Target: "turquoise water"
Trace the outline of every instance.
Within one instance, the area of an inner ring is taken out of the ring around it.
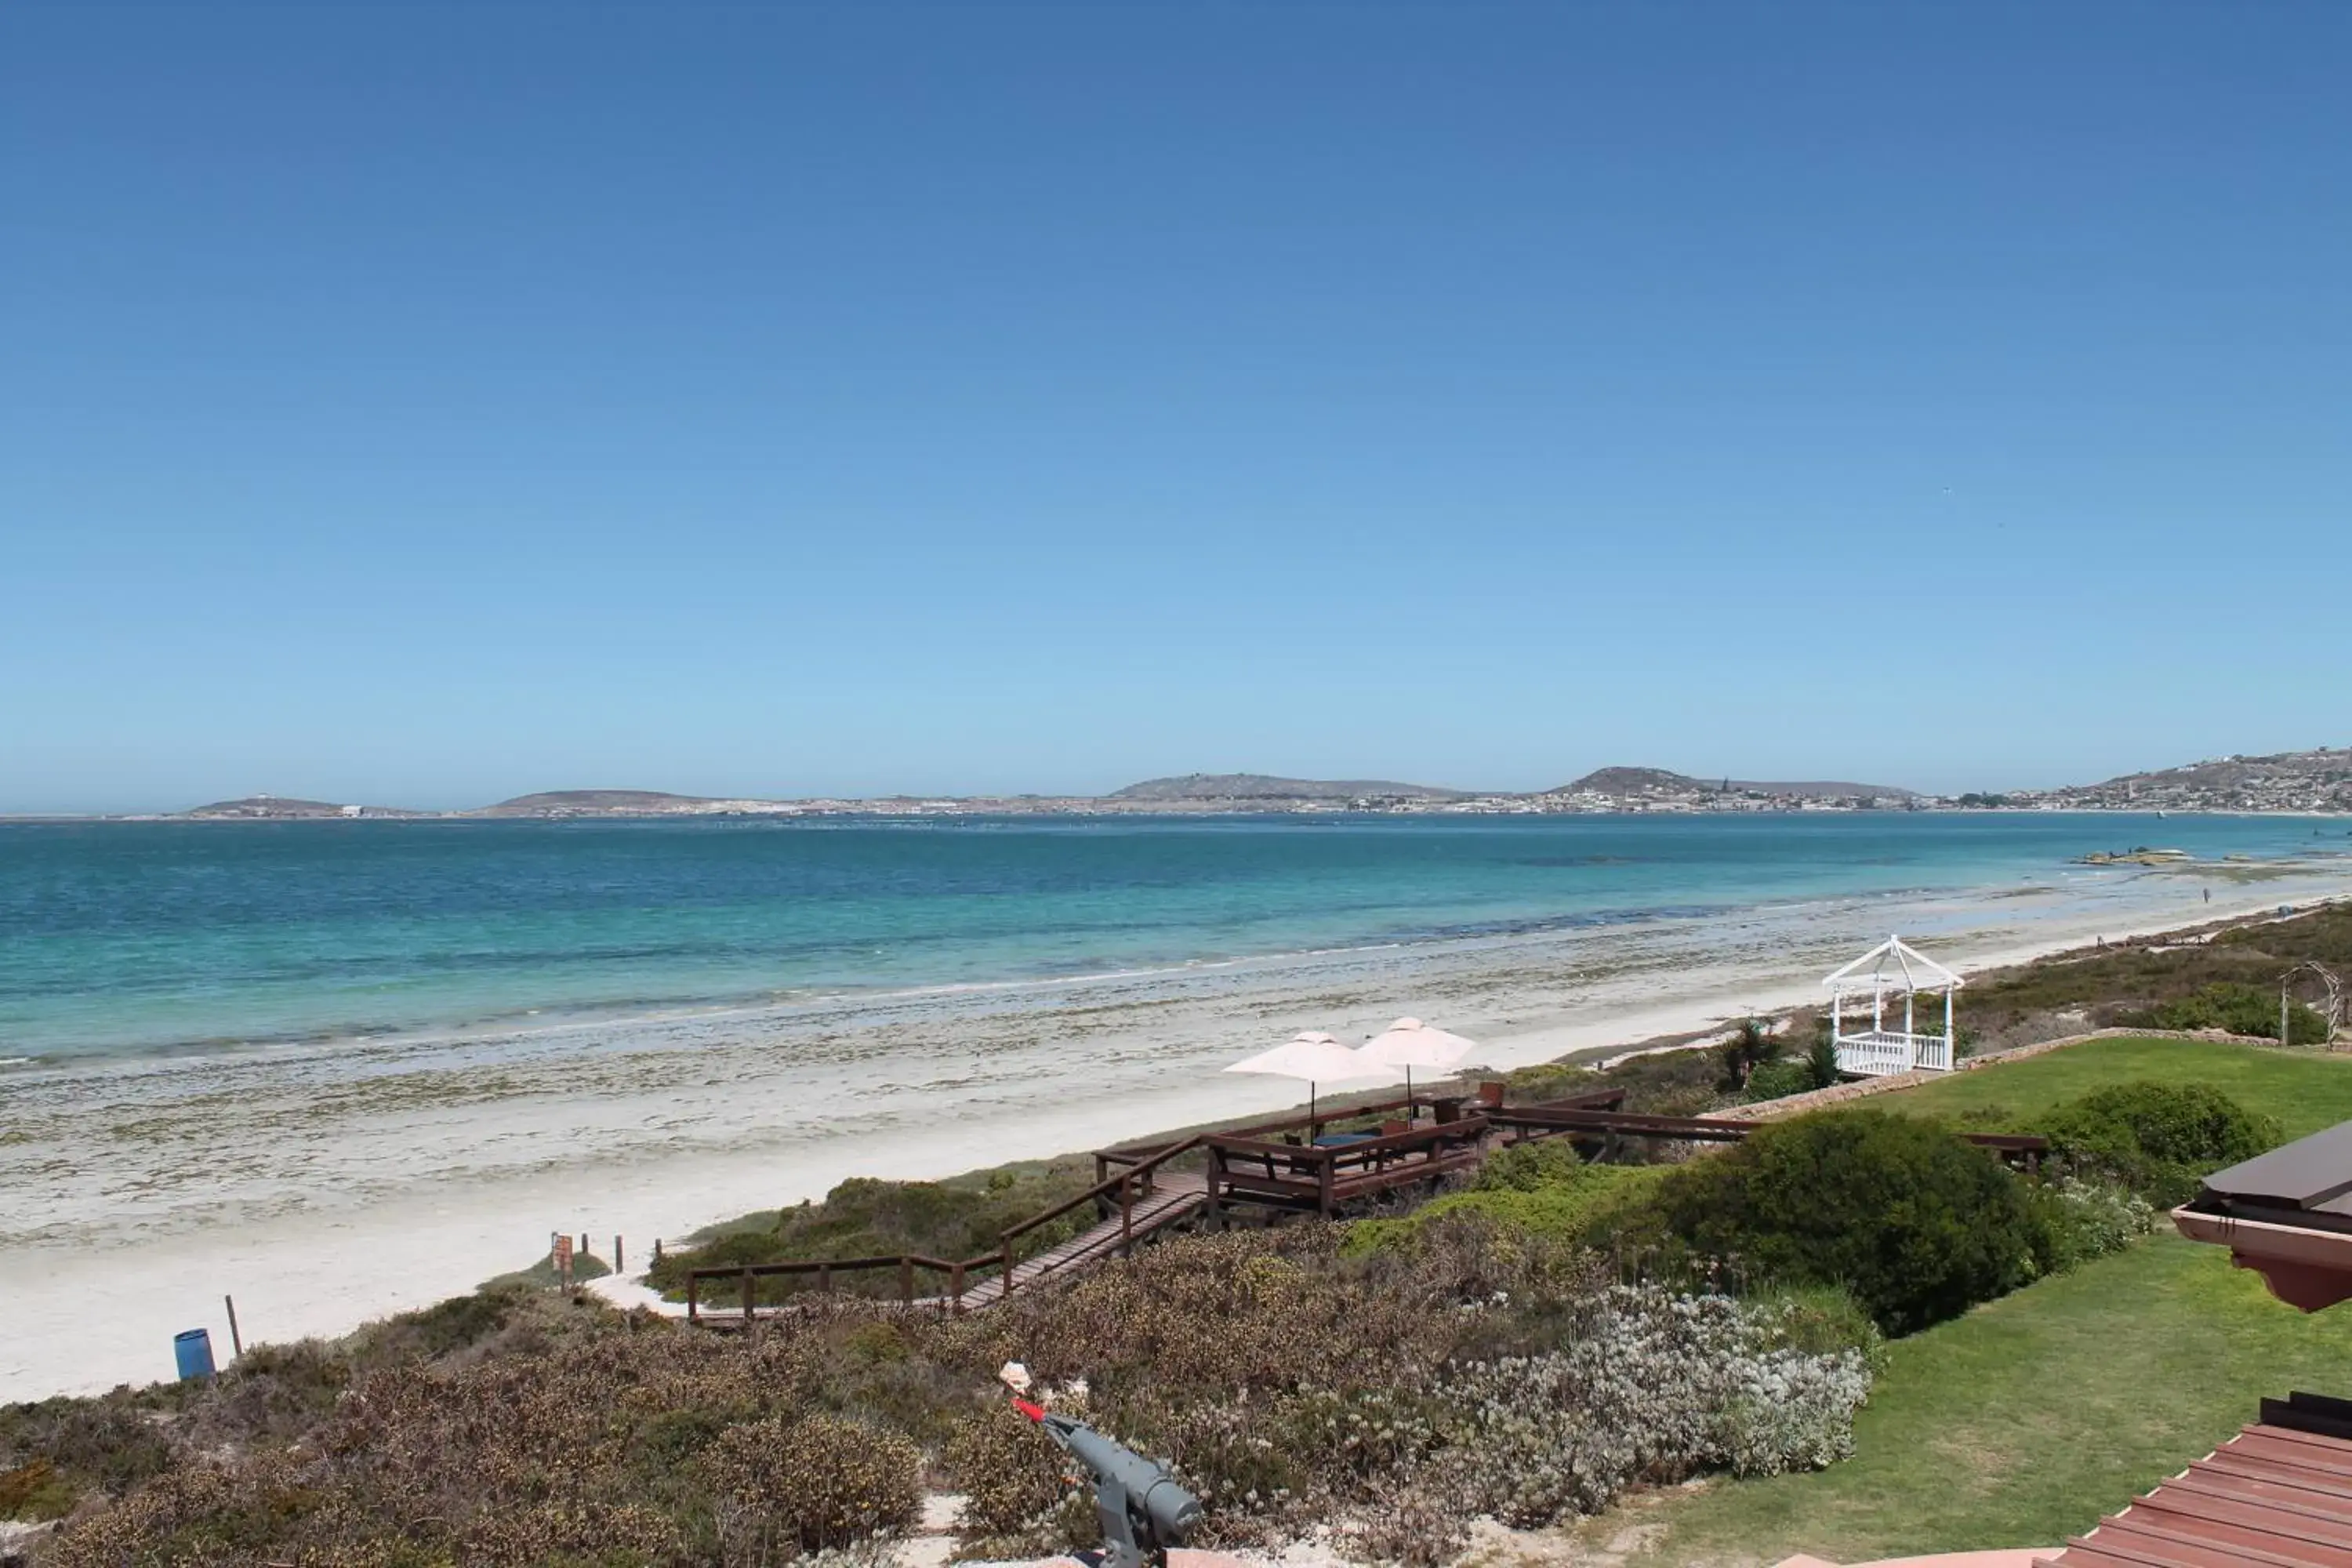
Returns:
[[[2340,854],[2352,846],[2343,824],[2296,818],[1876,814],[1751,816],[1033,818],[503,822],[0,825],[0,1058],[17,1064],[752,1005],[807,995],[986,984],[1789,903],[1897,889],[1955,889],[2057,879],[2084,851],[2159,844],[2208,858]]]

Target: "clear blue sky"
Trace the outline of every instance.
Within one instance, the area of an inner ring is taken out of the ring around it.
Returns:
[[[533,788],[625,785],[719,793],[1086,791],[1196,767],[1535,788],[1610,763],[1964,788],[2063,782],[2215,752],[2347,742],[2352,654],[2352,5],[1670,5],[226,6],[8,5],[0,35],[0,809],[162,807],[252,791],[462,805]]]

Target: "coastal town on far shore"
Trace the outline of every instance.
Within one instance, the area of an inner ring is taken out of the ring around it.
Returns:
[[[693,796],[643,790],[567,790],[529,795],[475,809],[429,811],[257,795],[139,820],[745,816],[1343,813],[1407,815],[1664,814],[1968,810],[2326,814],[2352,813],[2352,747],[2264,755],[2231,755],[2087,785],[1937,795],[1887,784],[1700,778],[1651,767],[1607,767],[1551,789],[1526,793],[1487,792],[1370,780],[1314,781],[1251,773],[1191,774],[1146,781],[1100,796],[1044,795],[780,799]]]

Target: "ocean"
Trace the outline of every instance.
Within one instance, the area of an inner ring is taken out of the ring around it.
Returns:
[[[1349,816],[0,824],[0,1064],[20,1070],[98,1057],[162,1057],[754,1007],[805,998],[1012,984],[1255,958],[1612,924],[1885,894],[2074,884],[2088,891],[2140,873],[2091,875],[2070,863],[2089,850],[2174,847],[2206,860],[2341,854],[2352,846],[2342,825],[2300,818],[2032,814],[1825,814],[1788,816],[1460,817]]]

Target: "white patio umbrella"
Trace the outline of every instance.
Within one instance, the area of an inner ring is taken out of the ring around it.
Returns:
[[[1395,1069],[1367,1058],[1359,1051],[1345,1046],[1328,1033],[1303,1032],[1283,1045],[1230,1066],[1224,1071],[1278,1076],[1307,1081],[1310,1090],[1310,1134],[1317,1121],[1316,1100],[1318,1083],[1366,1079],[1394,1080]]]
[[[1360,1047],[1361,1055],[1368,1059],[1404,1070],[1410,1105],[1412,1098],[1412,1068],[1417,1067],[1441,1070],[1458,1066],[1476,1047],[1473,1041],[1411,1017],[1401,1017]]]

